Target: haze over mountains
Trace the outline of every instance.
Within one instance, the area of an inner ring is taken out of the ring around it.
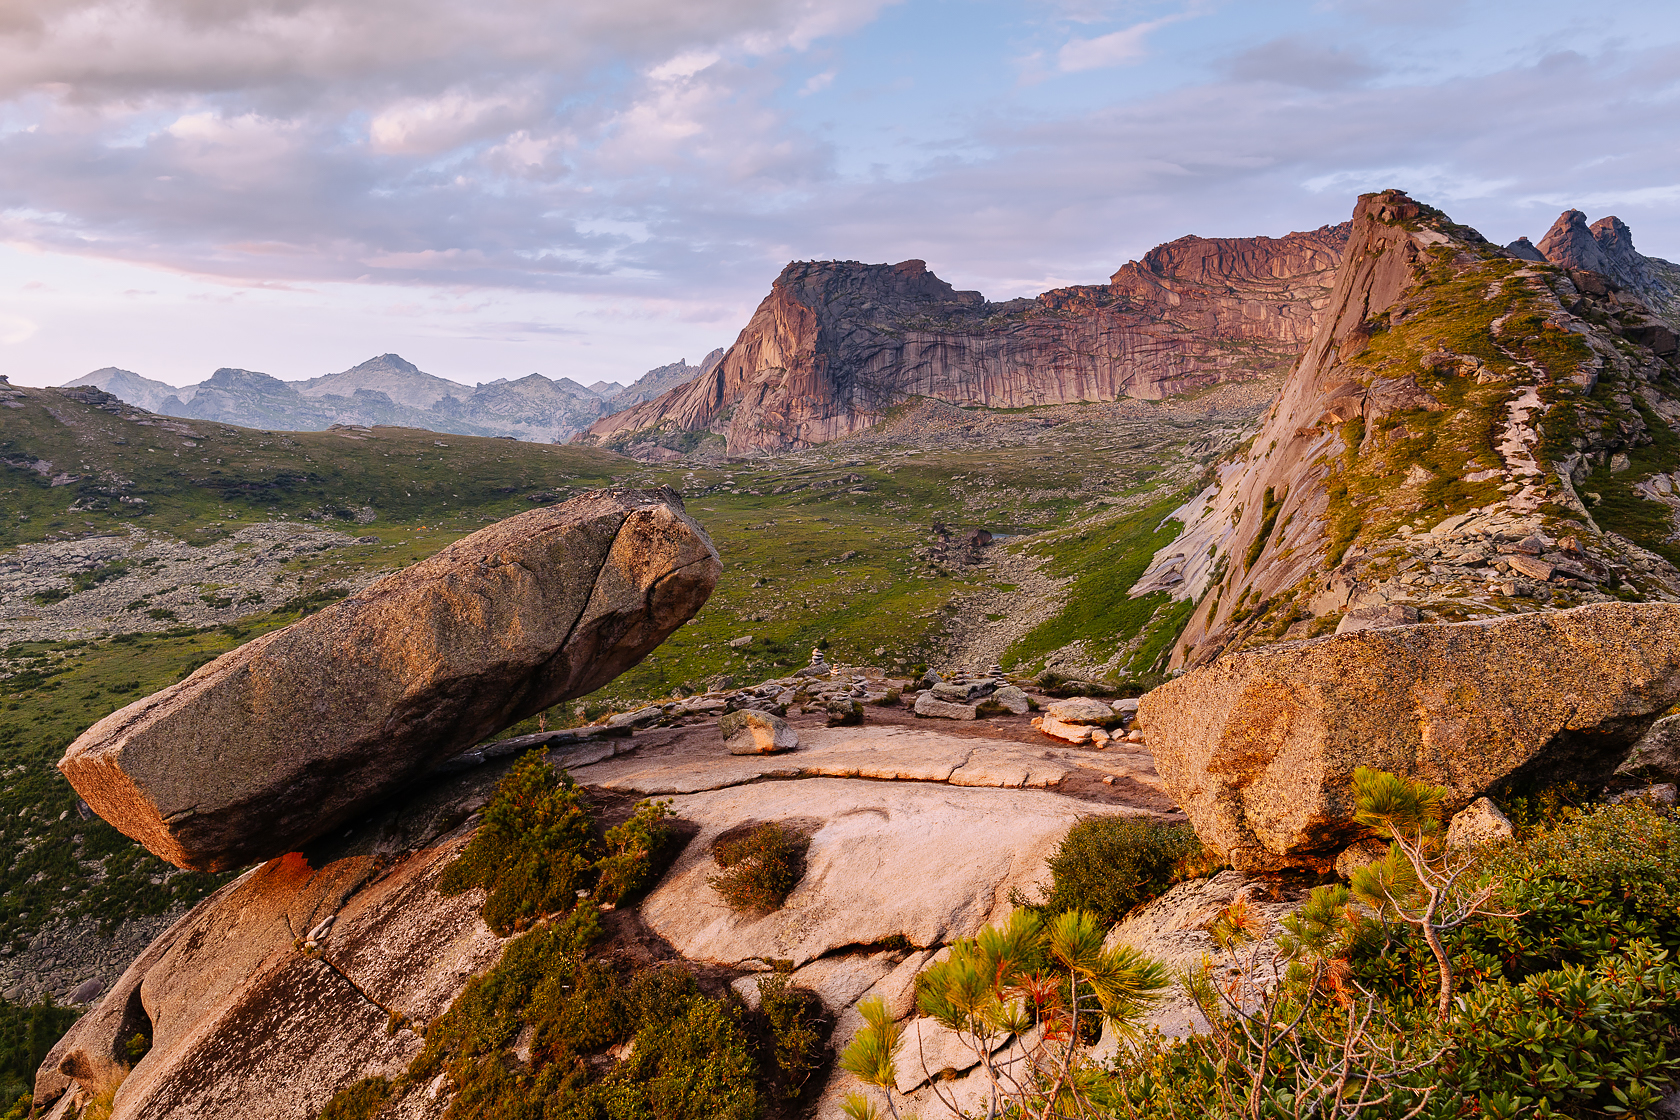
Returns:
[[[116,367],[99,369],[67,384],[96,386],[129,403],[159,414],[265,429],[322,430],[335,424],[404,426],[462,435],[507,436],[542,442],[562,442],[597,419],[642,402],[702,373],[723,356],[720,348],[695,367],[683,360],[653,369],[628,387],[603,381],[587,388],[565,377],[555,380],[534,373],[516,380],[500,379],[471,387],[429,374],[395,354],[384,354],[342,372],[291,383],[256,371],[222,367],[202,383],[178,388]]]

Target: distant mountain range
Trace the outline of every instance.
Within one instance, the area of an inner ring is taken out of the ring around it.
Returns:
[[[67,384],[71,386],[95,386],[135,406],[166,415],[274,430],[322,430],[336,424],[405,426],[462,435],[507,436],[539,442],[563,442],[598,420],[651,399],[711,370],[725,353],[718,348],[696,367],[680,361],[651,370],[627,388],[605,381],[586,387],[566,378],[554,380],[535,373],[516,380],[500,379],[471,387],[429,374],[395,354],[384,354],[342,372],[294,382],[243,369],[220,368],[203,382],[178,388],[116,367],[101,368]]]

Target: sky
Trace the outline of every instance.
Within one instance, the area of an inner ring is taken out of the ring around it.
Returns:
[[[464,384],[529,374],[626,383],[650,368],[729,344],[789,260],[924,261],[944,279],[1000,300],[1106,277],[1156,244],[1181,236],[1271,236],[1345,220],[1359,192],[1399,186],[1499,241],[1541,236],[1565,207],[1624,219],[1643,253],[1680,261],[1680,6],[1671,1],[1261,0],[494,0],[0,0],[0,371],[20,385],[58,384],[109,364],[178,385],[231,365],[294,380],[338,371],[387,351]]]

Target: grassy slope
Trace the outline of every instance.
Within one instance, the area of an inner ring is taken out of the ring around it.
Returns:
[[[1128,594],[1156,552],[1176,538],[1183,526],[1166,518],[1182,502],[1182,495],[1172,494],[1123,517],[1063,534],[1045,536],[1026,546],[1030,553],[1048,558],[1053,575],[1076,578],[1062,610],[1011,645],[1003,660],[1010,667],[1041,661],[1045,655],[1076,641],[1084,641],[1094,658],[1107,658],[1142,633],[1162,606],[1168,606],[1167,615],[1177,618],[1177,627],[1159,626],[1130,660],[1129,669],[1148,672],[1188,618],[1188,609],[1173,609],[1165,591],[1133,599]]]

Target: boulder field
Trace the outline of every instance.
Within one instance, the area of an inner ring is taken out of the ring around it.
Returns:
[[[1482,621],[1367,630],[1229,655],[1173,680],[1143,697],[1137,718],[1163,780],[1202,838],[1241,870],[1328,869],[1361,831],[1352,822],[1351,774],[1363,764],[1449,788],[1454,812],[1483,794],[1531,777],[1604,784],[1656,720],[1680,698],[1680,604],[1607,603]]]
[[[715,548],[671,491],[600,492],[500,521],[334,605],[221,656],[182,681],[102,719],[70,745],[58,767],[95,812],[157,855],[183,868],[218,872],[295,850],[499,729],[566,699],[591,692],[643,658],[706,602],[722,569]]]

